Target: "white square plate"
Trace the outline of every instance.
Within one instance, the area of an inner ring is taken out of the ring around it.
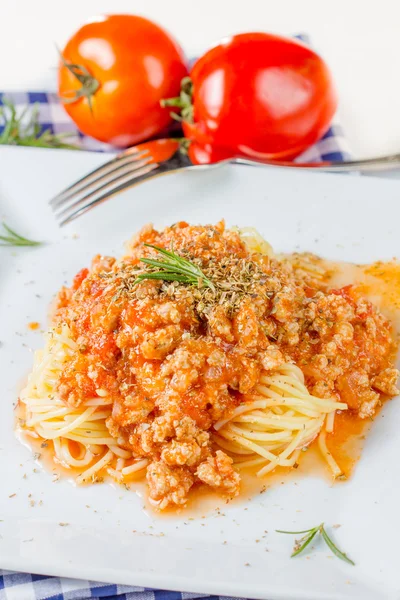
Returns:
[[[0,568],[204,593],[274,599],[336,600],[340,599],[387,600],[400,598],[400,580],[397,562],[400,525],[400,484],[397,476],[400,445],[397,424],[400,417],[399,401],[389,402],[375,422],[354,475],[348,483],[330,487],[325,480],[310,477],[269,488],[266,493],[224,508],[224,517],[214,512],[205,517],[186,522],[184,517],[159,517],[144,512],[138,495],[106,484],[78,489],[65,480],[53,484],[51,475],[37,468],[29,450],[16,441],[13,431],[13,404],[32,363],[32,349],[42,345],[41,333],[28,331],[27,323],[38,320],[45,327],[48,305],[54,293],[97,253],[120,255],[123,242],[149,220],[161,227],[181,219],[196,223],[212,223],[224,217],[229,225],[256,226],[278,251],[309,250],[331,258],[365,262],[399,256],[400,185],[397,181],[272,169],[230,168],[158,179],[116,197],[62,231],[57,228],[47,202],[52,195],[102,161],[105,155],[54,151],[4,148],[0,150],[0,217],[29,237],[48,242],[41,248],[0,249],[0,383],[0,553]],[[306,529],[321,522],[343,525],[335,534],[337,541],[356,562],[355,568],[333,557],[321,543],[308,557],[289,559],[293,538],[275,533],[275,529]]]

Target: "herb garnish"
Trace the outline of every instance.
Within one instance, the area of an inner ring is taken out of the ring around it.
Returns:
[[[324,523],[310,529],[301,531],[292,531],[276,530],[276,532],[280,533],[297,535],[300,534],[307,534],[298,540],[296,540],[291,557],[294,557],[301,553],[311,542],[317,534],[321,535],[323,539],[335,556],[348,563],[354,566],[356,564],[351,559],[336,546],[325,530]]]
[[[29,108],[28,105],[18,117],[17,110],[13,103],[3,98],[3,106],[0,106],[0,126],[2,130],[0,133],[0,145],[11,145],[26,146],[48,148],[58,148],[80,150],[77,146],[66,143],[64,140],[74,134],[69,133],[53,134],[49,129],[43,130],[39,120],[39,109],[38,105],[33,105],[30,115],[26,124],[24,126],[23,121]]]
[[[155,250],[165,258],[160,260],[148,258],[140,258],[141,262],[158,270],[143,273],[137,276],[135,283],[138,283],[146,279],[154,279],[166,281],[175,281],[186,284],[193,285],[200,287],[207,287],[214,291],[216,290],[212,282],[203,272],[198,265],[178,255],[171,251],[168,251],[157,246],[145,243],[144,245]]]
[[[275,288],[273,277],[270,283],[267,275],[256,261],[234,256],[227,256],[219,259],[211,257],[206,261],[191,255],[185,250],[181,250],[182,254],[176,254],[173,250],[169,251],[150,244],[144,244],[162,254],[162,259],[148,257],[142,259],[144,269],[137,264],[120,262],[119,270],[101,273],[100,277],[115,284],[115,292],[112,298],[112,303],[126,295],[132,298],[142,297],[142,293],[137,284],[146,280],[160,280],[159,294],[177,299],[189,293],[193,295],[195,310],[200,318],[207,318],[215,307],[221,307],[229,317],[233,316],[245,299],[267,301],[273,294]]]
[[[8,235],[0,235],[0,246],[38,246],[42,244],[42,242],[34,241],[23,237],[18,234],[3,222],[3,227]]]

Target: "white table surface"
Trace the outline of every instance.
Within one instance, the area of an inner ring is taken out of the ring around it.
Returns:
[[[314,45],[331,66],[340,93],[340,115],[351,149],[356,157],[362,157],[400,151],[400,0],[214,0],[117,0],[70,0],[66,4],[53,0],[1,0],[2,32],[0,39],[0,90],[50,90],[55,88],[57,57],[55,44],[62,47],[70,35],[90,16],[103,12],[125,12],[141,14],[155,20],[173,33],[190,56],[198,53],[223,36],[245,30],[263,30],[285,34],[307,31],[312,37]]]

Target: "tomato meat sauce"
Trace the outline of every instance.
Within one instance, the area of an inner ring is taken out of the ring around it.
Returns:
[[[90,268],[79,271],[71,287],[61,290],[54,322],[68,324],[78,349],[64,368],[58,382],[58,394],[67,405],[78,407],[98,393],[112,397],[112,412],[106,423],[109,431],[119,444],[139,457],[148,457],[147,478],[151,503],[160,508],[185,505],[191,488],[204,484],[230,498],[239,494],[240,478],[229,453],[215,447],[212,436],[214,424],[247,399],[258,382],[262,371],[271,371],[287,362],[296,364],[303,371],[309,392],[321,398],[333,398],[347,403],[349,410],[346,418],[339,417],[336,426],[339,430],[345,422],[358,422],[373,416],[383,397],[395,395],[398,372],[394,367],[396,345],[391,324],[354,286],[330,289],[328,275],[303,269],[300,255],[277,258],[250,250],[237,231],[226,229],[223,221],[214,226],[194,226],[181,222],[158,232],[151,225],[145,226],[131,242],[123,260],[100,256],[95,257]],[[143,272],[142,258],[153,260],[161,256],[154,245],[183,257],[199,267],[209,280],[218,282],[218,289],[171,280],[153,278],[137,279]],[[317,265],[323,262],[308,255],[307,260]]]

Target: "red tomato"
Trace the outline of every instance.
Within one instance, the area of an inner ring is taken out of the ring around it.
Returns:
[[[168,33],[147,19],[132,15],[111,15],[100,17],[85,25],[69,40],[63,52],[59,70],[59,95],[64,101],[66,110],[82,132],[99,140],[121,147],[133,145],[158,133],[171,121],[169,109],[162,108],[159,101],[164,97],[179,94],[180,83],[187,70],[182,50]]]
[[[203,145],[192,141],[189,146],[188,153],[191,163],[196,165],[201,164],[208,164],[221,161],[228,158],[231,158],[236,154],[232,149],[219,147],[208,144]]]
[[[189,124],[188,137],[203,146],[210,144],[232,149],[234,153],[256,157],[261,155],[276,159],[286,159],[294,157],[321,138],[327,130],[337,107],[337,99],[330,72],[322,59],[303,43],[266,33],[246,33],[235,36],[211,49],[194,64],[190,77],[193,85],[192,98],[194,123]]]
[[[183,120],[182,127],[185,138],[196,141],[196,143],[203,145],[211,144],[213,142],[213,138],[203,122],[192,122]]]

